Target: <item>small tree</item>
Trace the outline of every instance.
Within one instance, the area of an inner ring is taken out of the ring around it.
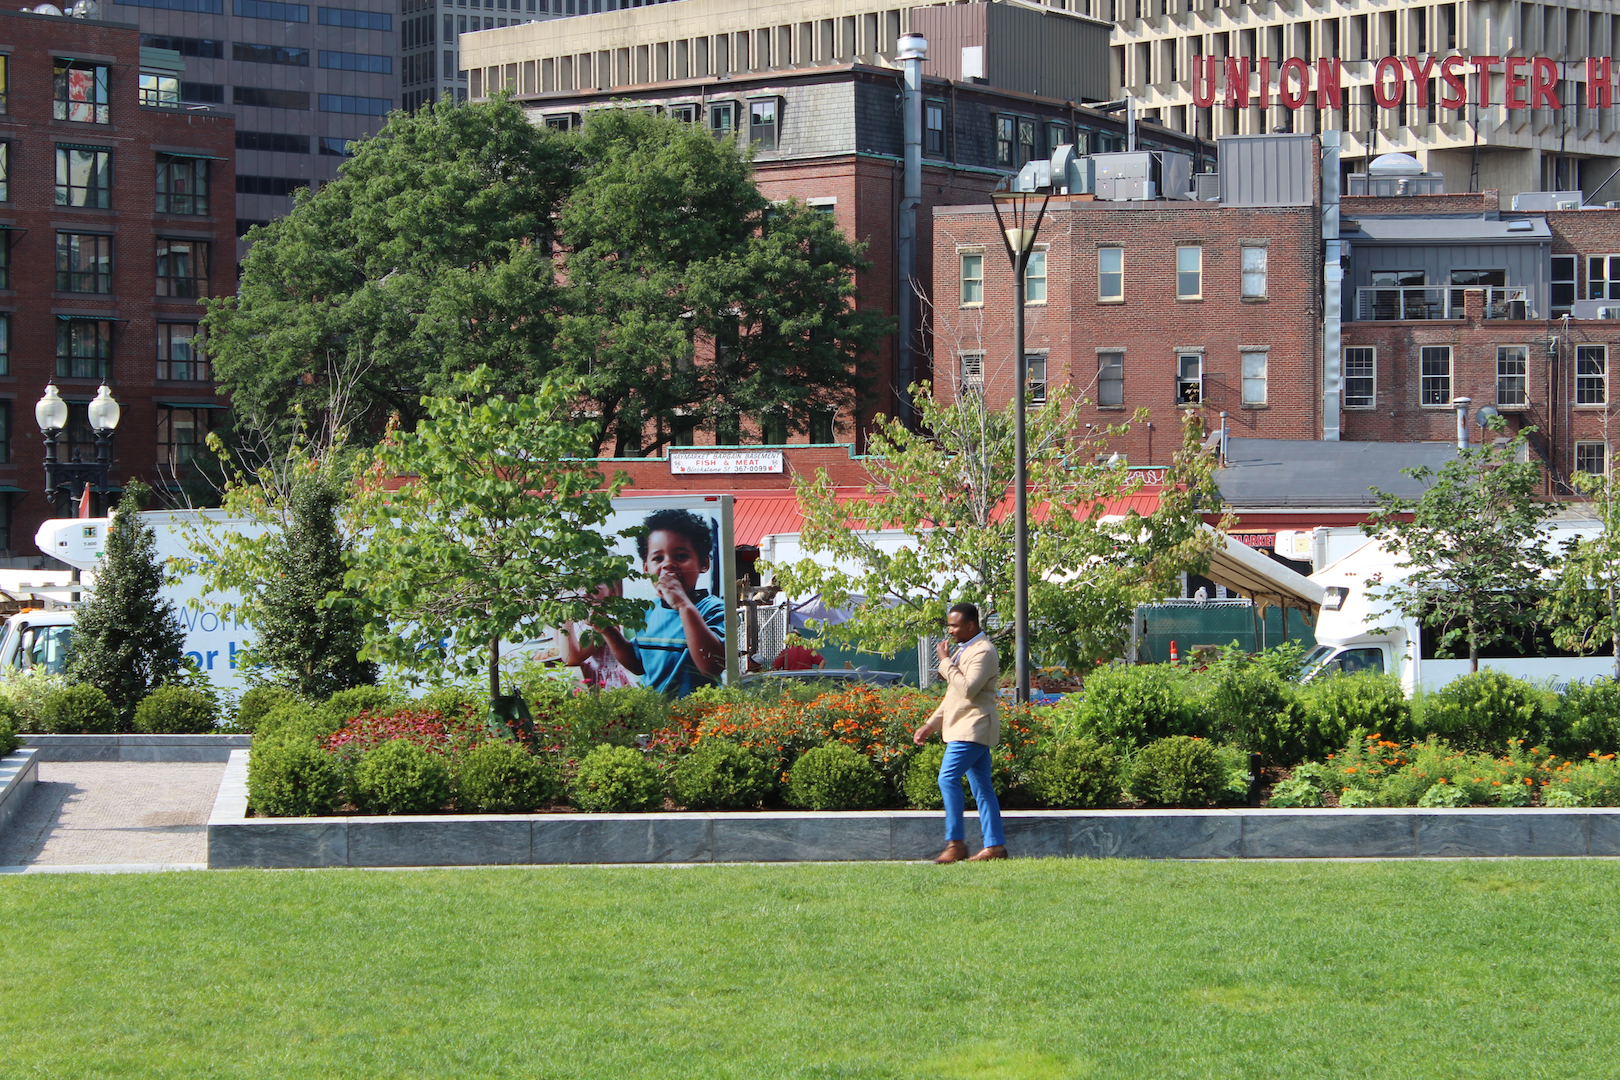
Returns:
[[[126,486],[107,533],[105,549],[91,598],[75,614],[68,672],[70,679],[94,685],[105,693],[116,709],[121,730],[129,730],[137,704],[155,687],[177,680],[183,660],[184,637],[173,603],[158,596],[165,577],[156,556],[155,532],[137,516],[151,494],[148,486],[133,479]]]
[[[1439,648],[1466,642],[1471,671],[1478,671],[1479,645],[1502,635],[1521,635],[1533,629],[1538,617],[1543,575],[1553,561],[1541,529],[1553,506],[1537,497],[1542,472],[1538,462],[1517,460],[1527,438],[1528,429],[1503,446],[1491,444],[1464,450],[1437,470],[1425,466],[1404,471],[1427,488],[1419,498],[1409,499],[1374,490],[1380,506],[1361,529],[1383,541],[1383,549],[1402,558],[1394,565],[1409,572],[1399,581],[1369,580],[1369,596],[1390,601],[1400,613],[1440,632]]]
[[[825,472],[797,483],[805,549],[819,557],[776,568],[777,581],[793,596],[820,594],[832,608],[850,608],[852,595],[865,598],[848,621],[830,628],[829,635],[887,654],[915,644],[920,635],[938,634],[950,604],[967,599],[983,607],[988,631],[1008,661],[1014,628],[1014,406],[992,411],[973,392],[943,404],[925,386],[914,388],[922,432],[892,421],[876,426],[868,449],[869,499],[840,503]],[[1212,455],[1201,451],[1197,418],[1187,417],[1183,441],[1164,479],[1157,510],[1145,517],[1133,509],[1117,516],[1118,502],[1143,487],[1123,463],[1094,464],[1109,438],[1124,431],[1122,426],[1088,439],[1073,436],[1080,426],[1061,392],[1027,414],[1031,649],[1044,663],[1075,668],[1123,654],[1136,605],[1163,596],[1182,571],[1206,567],[1214,537],[1202,527],[1202,513],[1216,505]],[[909,540],[892,553],[876,543],[871,530],[903,530]],[[852,573],[837,569],[834,562],[857,567]]]
[[[601,475],[589,460],[590,430],[570,418],[580,390],[578,384],[547,377],[535,395],[494,397],[495,374],[482,367],[455,380],[455,396],[423,398],[426,417],[413,432],[393,431],[377,449],[366,472],[356,504],[361,544],[346,579],[372,601],[374,615],[367,627],[365,655],[418,669],[447,665],[469,676],[486,667],[492,698],[500,696],[499,661],[501,641],[518,641],[565,622],[611,621],[639,625],[646,603],[617,596],[597,597],[596,586],[629,576],[629,561],[599,529],[612,513],[612,498],[627,480],[621,473],[603,488]]]
[[[1558,560],[1553,590],[1545,600],[1545,610],[1553,624],[1553,638],[1560,647],[1580,652],[1594,652],[1607,644],[1615,658],[1614,678],[1620,681],[1620,481],[1613,475],[1575,474],[1571,478],[1574,488],[1589,499],[1588,506],[1603,528],[1594,535],[1567,539]]]

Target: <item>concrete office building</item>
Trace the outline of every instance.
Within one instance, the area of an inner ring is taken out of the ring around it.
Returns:
[[[284,3],[273,0],[143,0],[139,3],[105,3],[106,16],[139,24],[144,46],[178,52],[185,61],[184,77],[161,91],[185,104],[223,106],[236,114],[236,216],[239,235],[250,226],[282,216],[292,208],[292,192],[335,178],[349,142],[377,132],[389,111],[400,106],[399,37],[401,18],[391,0],[319,0],[315,3]]]
[[[1147,114],[1178,130],[1206,136],[1341,130],[1344,170],[1364,172],[1370,160],[1390,151],[1412,154],[1430,172],[1443,174],[1448,192],[1498,190],[1506,206],[1514,193],[1583,190],[1592,201],[1620,200],[1620,178],[1605,184],[1620,166],[1620,109],[1587,107],[1588,57],[1608,58],[1620,36],[1620,12],[1595,0],[1558,3],[1445,2],[1330,0],[1323,2],[1223,3],[1218,0],[1065,0],[1081,12],[1115,20],[1111,57],[1112,82],[1137,98]],[[1340,57],[1341,106],[1317,109],[1318,58]],[[1309,101],[1292,110],[1280,101],[1311,90]],[[1534,72],[1551,94],[1532,94],[1527,78]],[[1487,84],[1482,91],[1472,58],[1481,58]],[[1459,56],[1449,72],[1458,82],[1447,84],[1446,57]],[[1234,81],[1247,84],[1229,99],[1226,90]],[[1201,84],[1214,62],[1214,87]],[[1460,108],[1445,108],[1445,99],[1467,102]],[[1593,73],[1612,84],[1612,70]],[[1291,57],[1304,62],[1283,73]]]

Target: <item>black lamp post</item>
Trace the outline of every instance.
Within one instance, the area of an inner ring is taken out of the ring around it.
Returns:
[[[57,444],[58,436],[68,426],[69,406],[60,396],[54,384],[50,384],[36,406],[36,419],[45,438],[45,460],[46,494],[53,506],[64,493],[70,498],[88,486],[99,495],[99,512],[106,513],[112,457],[112,442],[122,409],[105,384],[100,387],[97,396],[88,406],[88,417],[95,436],[95,458],[93,462],[59,461]]]
[[[1014,291],[1015,429],[1015,612],[1016,698],[1021,704],[1030,701],[1031,681],[1029,649],[1027,477],[1026,418],[1027,359],[1025,353],[1025,277],[1030,253],[1051,197],[1051,185],[1038,189],[1026,180],[1027,171],[1012,179],[1007,189],[993,192],[992,201],[1013,271]]]

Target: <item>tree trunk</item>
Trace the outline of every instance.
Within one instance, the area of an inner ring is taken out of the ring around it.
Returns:
[[[1470,673],[1477,674],[1479,666],[1478,644],[1474,621],[1470,618],[1468,629]]]
[[[492,637],[489,643],[489,654],[488,673],[490,694],[492,706],[500,693],[499,670],[499,648],[500,638]]]
[[[1617,608],[1616,592],[1614,583],[1611,579],[1607,586],[1607,595],[1610,618],[1611,638],[1614,654],[1615,662],[1613,678],[1620,682],[1620,612]]]

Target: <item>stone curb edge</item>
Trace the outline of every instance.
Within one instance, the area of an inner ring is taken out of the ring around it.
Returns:
[[[0,829],[4,829],[20,810],[37,781],[39,755],[35,749],[22,748],[0,759]]]
[[[226,762],[233,751],[251,746],[251,734],[203,734],[173,735],[128,734],[90,735],[29,734],[21,736],[23,745],[38,750],[40,761],[205,762]]]

